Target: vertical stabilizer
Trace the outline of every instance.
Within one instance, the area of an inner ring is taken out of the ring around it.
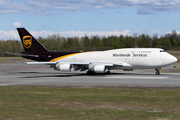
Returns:
[[[24,28],[17,28],[19,34],[24,48],[25,50],[25,52],[48,52],[48,50],[40,43]]]

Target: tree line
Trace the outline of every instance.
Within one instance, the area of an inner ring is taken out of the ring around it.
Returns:
[[[37,38],[40,43],[45,46],[48,50],[53,51],[80,51],[78,50],[87,51],[95,51],[112,49],[125,48],[135,48],[133,47],[142,48],[162,48],[166,50],[175,49],[180,49],[180,34],[178,34],[175,30],[170,33],[163,35],[159,37],[156,35],[151,36],[147,34],[143,34],[137,35],[139,34],[134,34],[130,36],[129,35],[109,36],[108,37],[104,36],[97,36],[99,35],[87,37],[89,36],[79,37],[62,37],[58,34],[49,35],[47,38],[39,37]],[[0,40],[0,57],[8,56],[12,56],[4,53],[5,52],[19,53],[23,51],[24,51],[21,41],[15,40]]]

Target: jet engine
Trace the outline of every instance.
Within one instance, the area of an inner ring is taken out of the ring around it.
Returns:
[[[67,72],[72,70],[72,65],[68,64],[61,64],[59,67],[60,71]]]
[[[106,65],[98,65],[94,66],[94,69],[93,69],[95,73],[105,73],[107,70],[105,66]]]

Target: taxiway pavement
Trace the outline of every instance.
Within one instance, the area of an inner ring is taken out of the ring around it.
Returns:
[[[124,86],[133,87],[139,86],[144,87],[180,87],[180,63],[177,63],[170,66],[163,68],[162,69],[162,73],[159,75],[155,75],[155,70],[139,70],[131,71],[115,70],[111,71],[111,74],[102,74],[90,75],[86,75],[86,72],[65,72],[55,71],[51,68],[48,67],[50,66],[34,65],[18,64],[0,65],[0,86],[50,86],[65,87],[69,86],[74,87],[78,86],[81,87],[97,87],[95,86],[104,87],[120,87]],[[173,68],[173,66],[177,66],[179,68]]]

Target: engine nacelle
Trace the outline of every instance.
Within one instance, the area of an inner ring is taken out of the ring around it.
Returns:
[[[98,65],[94,66],[94,69],[93,69],[95,73],[105,73],[106,72],[106,68],[105,65]]]
[[[72,65],[68,64],[60,64],[59,68],[60,70],[61,71],[66,72],[71,71],[72,67]]]

